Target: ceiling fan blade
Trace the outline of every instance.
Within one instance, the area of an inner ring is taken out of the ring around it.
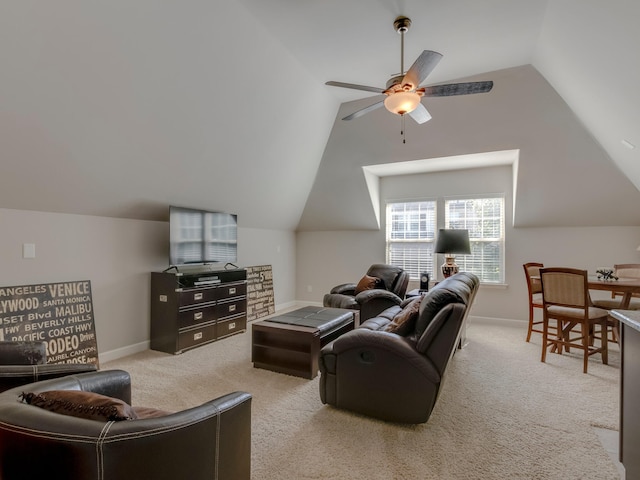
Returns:
[[[406,73],[402,81],[403,84],[410,83],[416,88],[421,84],[432,71],[441,59],[443,55],[437,52],[428,50],[424,50]]]
[[[409,113],[411,117],[416,123],[421,124],[429,121],[432,117],[423,104],[420,103],[416,109]]]
[[[434,86],[422,87],[421,90],[424,89],[424,96],[431,97],[451,96],[472,94],[489,92],[493,86],[493,81],[481,81],[479,82],[473,82],[449,84],[438,85]]]
[[[381,94],[384,92],[384,89],[375,87],[366,86],[355,84],[339,82],[329,81],[324,84],[328,85],[359,90],[368,91]]]
[[[382,100],[378,102],[368,106],[353,113],[341,119],[344,120],[351,120],[362,116],[365,114],[375,110],[383,106],[384,105],[384,101]]]

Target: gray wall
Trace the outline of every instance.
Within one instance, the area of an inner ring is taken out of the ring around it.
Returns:
[[[514,228],[510,220],[513,199],[512,188],[512,167],[497,167],[384,178],[381,182],[381,202],[382,226],[380,230],[348,231],[298,232],[296,299],[321,303],[323,295],[333,286],[348,281],[358,281],[371,263],[385,261],[384,206],[387,200],[434,198],[463,194],[504,193],[506,202],[506,238],[505,261],[506,284],[498,286],[482,285],[472,311],[472,316],[516,320],[525,320],[528,314],[527,293],[522,264],[531,261],[539,261],[549,266],[558,265],[587,269],[593,274],[597,268],[618,263],[640,263],[640,253],[636,249],[640,243],[640,227],[582,227]],[[595,291],[594,297],[602,295]]]
[[[0,209],[0,223],[3,233],[0,237],[0,286],[10,286],[78,280],[91,280],[97,337],[101,362],[148,348],[149,333],[150,271],[163,271],[168,265],[168,223],[66,214]],[[267,230],[239,227],[239,266],[271,264],[273,268],[276,307],[281,307],[295,301],[295,234],[290,231]],[[22,247],[23,243],[35,243],[37,256],[33,259],[22,259]]]

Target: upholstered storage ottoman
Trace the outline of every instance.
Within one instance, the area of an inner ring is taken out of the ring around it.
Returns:
[[[252,324],[252,361],[255,368],[261,368],[296,376],[311,379],[317,375],[319,368],[318,360],[321,347],[346,332],[354,329],[359,319],[359,312],[355,310],[323,307],[305,307]]]

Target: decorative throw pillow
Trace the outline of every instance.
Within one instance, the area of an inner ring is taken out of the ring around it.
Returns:
[[[111,421],[132,420],[138,418],[133,408],[122,400],[91,392],[68,390],[53,390],[39,393],[22,393],[21,397],[24,402],[52,412],[87,419],[101,421]]]
[[[385,328],[384,330],[388,332],[395,333],[402,336],[408,335],[414,331],[419,312],[420,306],[422,299],[422,294],[409,302],[393,319]]]
[[[358,283],[355,289],[355,293],[356,295],[364,291],[377,288],[381,288],[380,287],[381,282],[379,278],[365,275]]]

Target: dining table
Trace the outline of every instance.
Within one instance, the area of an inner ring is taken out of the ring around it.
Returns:
[[[623,294],[618,309],[627,309],[634,294],[640,294],[640,279],[636,278],[627,278],[609,279],[599,278],[596,276],[588,276],[588,288],[592,290],[609,291]]]
[[[608,291],[623,294],[618,309],[628,309],[631,299],[635,295],[633,294],[640,296],[640,278],[627,278],[609,279],[599,278],[596,276],[588,276],[588,289],[593,290]],[[532,276],[531,279],[535,284],[540,282],[540,276]]]

